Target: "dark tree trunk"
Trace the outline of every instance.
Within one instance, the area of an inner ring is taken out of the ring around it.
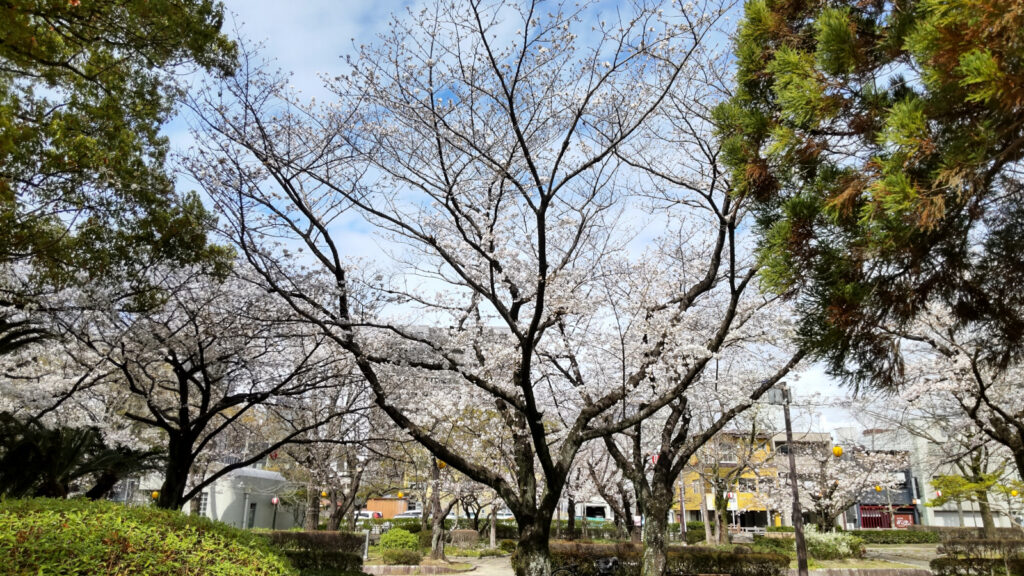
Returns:
[[[571,541],[575,539],[575,509],[576,503],[573,495],[567,496],[567,532],[566,539]]]
[[[520,528],[520,534],[515,559],[514,568],[516,576],[550,576],[551,570],[550,551],[549,553],[550,515],[543,518],[534,518],[530,521],[523,522]]]
[[[184,504],[183,498],[187,488],[190,469],[192,462],[190,457],[191,447],[187,449],[179,449],[169,452],[164,477],[164,481],[160,489],[157,501],[157,506],[166,509],[180,509]]]
[[[89,500],[97,500],[107,495],[121,478],[116,472],[106,471],[98,477],[94,485],[85,495]]]

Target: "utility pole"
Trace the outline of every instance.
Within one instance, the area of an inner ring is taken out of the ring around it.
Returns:
[[[792,520],[794,525],[798,567],[798,576],[808,576],[808,563],[803,521],[798,489],[795,458],[790,410],[791,394],[785,382],[780,382],[779,387],[784,396],[783,406],[787,443],[787,448],[789,463],[789,472],[793,501]]]

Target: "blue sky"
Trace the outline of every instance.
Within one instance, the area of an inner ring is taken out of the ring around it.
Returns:
[[[385,28],[392,13],[403,12],[412,0],[298,0],[286,3],[275,0],[224,0],[227,10],[234,15],[225,24],[227,33],[244,37],[253,43],[263,43],[262,53],[273,60],[278,68],[293,75],[291,83],[306,96],[321,100],[328,96],[319,78],[320,73],[336,74],[344,69],[343,59],[346,54],[354,54],[359,43],[372,43]],[[846,395],[824,372],[822,366],[812,366],[799,377],[789,379],[798,396],[817,393],[829,397]],[[354,247],[360,256],[371,257],[382,249],[364,227],[348,226],[345,232],[347,244]],[[836,427],[850,425],[852,418],[841,410],[820,409],[811,426],[822,431],[829,431]],[[185,120],[179,117],[164,130],[171,139],[172,149],[183,150],[192,143]],[[192,187],[186,182],[178,182],[182,187]]]

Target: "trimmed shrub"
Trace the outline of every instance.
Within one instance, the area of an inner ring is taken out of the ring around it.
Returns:
[[[687,521],[686,540],[688,544],[696,544],[705,541],[705,530],[704,523],[699,521]],[[679,523],[668,523],[668,531],[672,538],[676,540],[680,532]]]
[[[451,532],[451,542],[454,546],[468,548],[476,546],[479,540],[479,534],[474,530],[455,530]]]
[[[789,558],[783,555],[760,553],[737,553],[725,550],[697,547],[669,547],[666,573],[672,576],[692,574],[730,574],[734,576],[784,576],[788,570]],[[557,541],[550,544],[553,569],[575,565],[576,576],[598,576],[596,562],[602,558],[615,557],[619,559],[619,567],[614,576],[638,576],[640,572],[642,546],[630,543],[596,544]]]
[[[418,550],[420,546],[419,542],[419,538],[415,535],[401,528],[394,528],[382,534],[380,538],[380,547],[382,551],[393,550]]]
[[[498,548],[484,548],[479,551],[479,557],[486,557],[501,556],[504,554],[502,550]]]
[[[499,548],[502,552],[507,553],[514,553],[517,547],[517,541],[513,539],[503,539],[499,541]]]
[[[417,549],[412,550],[406,549],[387,549],[382,552],[382,557],[384,562],[389,565],[418,565],[422,559],[422,553]]]
[[[1024,560],[1018,559],[1005,560],[998,558],[964,558],[938,557],[930,561],[929,566],[935,576],[1024,576]]]
[[[362,555],[365,535],[359,534],[325,531],[310,532],[296,531],[275,531],[264,533],[270,542],[287,557],[303,576],[342,576],[347,573],[362,571]]]
[[[151,507],[131,508],[105,501],[41,499],[0,501],[0,564],[6,574],[141,574],[164,576],[184,574],[257,575],[297,575],[288,560],[273,549],[264,537],[203,518]]]
[[[940,543],[940,535],[938,532],[909,530],[853,530],[846,533],[857,536],[867,544],[903,544],[926,543]]]
[[[806,537],[807,552],[810,557],[819,560],[832,560],[863,557],[865,552],[863,540],[852,534],[846,533],[825,533],[807,532]]]
[[[766,526],[766,532],[795,532],[795,528],[792,526]]]
[[[784,555],[791,558],[795,558],[796,554],[795,545],[795,540],[791,538],[772,538],[761,535],[754,535],[754,550],[758,552],[778,554]]]

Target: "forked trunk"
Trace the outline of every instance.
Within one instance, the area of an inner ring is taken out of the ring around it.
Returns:
[[[444,552],[444,522],[445,518],[439,514],[435,513],[432,524],[431,551],[430,557],[434,560],[446,560]]]

